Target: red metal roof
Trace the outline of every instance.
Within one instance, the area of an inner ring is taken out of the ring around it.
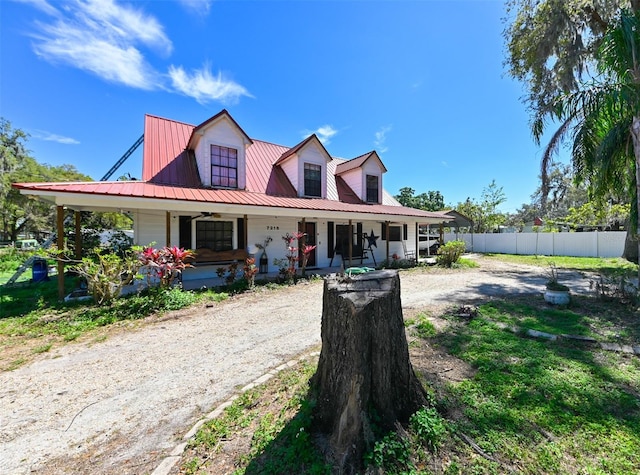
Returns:
[[[278,165],[285,161],[288,158],[306,146],[309,142],[314,141],[318,143],[321,148],[330,159],[331,157],[322,143],[314,133],[292,148],[286,149],[276,162],[273,163],[273,165]]]
[[[145,115],[143,162],[142,180],[147,181],[181,186],[202,187],[193,155],[187,153],[186,146],[195,126],[150,115]]]
[[[18,183],[13,185],[16,189],[29,190],[35,192],[44,192],[81,194],[117,197],[190,201],[193,202],[244,205],[262,207],[273,207],[293,209],[378,214],[431,218],[448,218],[440,213],[430,212],[399,206],[346,203],[339,201],[331,200],[276,196],[242,190],[178,187],[139,181],[118,181],[114,182],[82,182],[60,183]]]
[[[328,199],[317,199],[299,198],[296,191],[278,163],[314,139],[323,146],[314,134],[292,148],[248,138],[250,143],[246,150],[246,190],[239,190],[206,188],[202,185],[193,151],[186,149],[196,127],[192,125],[151,115],[146,115],[143,160],[143,181],[89,182],[65,183],[31,183],[13,184],[15,188],[36,193],[64,193],[147,199],[177,200],[194,202],[289,208],[293,209],[334,211],[432,218],[440,218],[442,213],[433,213],[395,205],[375,205],[363,203],[345,182],[334,174],[336,168],[342,164],[342,160],[332,159],[328,162],[327,191]],[[376,152],[371,152],[346,163],[352,165],[354,160],[363,163]],[[203,127],[222,114],[230,115],[225,110],[197,127]]]
[[[367,153],[350,160],[341,163],[337,165],[336,170],[337,175],[344,173],[355,168],[360,167],[368,160],[372,157],[377,157],[377,158],[385,173],[387,170],[375,151],[372,151]]]
[[[192,132],[192,136],[201,129],[206,128],[206,126],[214,122],[220,118],[224,116],[230,120],[235,126],[238,130],[246,139],[251,144],[252,140],[233,118],[225,108],[222,111],[207,120],[194,128]]]

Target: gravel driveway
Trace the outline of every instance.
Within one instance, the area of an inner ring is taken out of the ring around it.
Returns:
[[[294,356],[319,345],[322,304],[322,281],[278,290],[238,296],[209,308],[199,307],[169,315],[159,321],[113,336],[102,342],[70,344],[43,355],[29,365],[0,375],[0,474],[47,473],[135,474],[151,472],[197,420],[241,387]],[[403,272],[401,278],[403,308],[430,308],[437,310],[454,303],[468,303],[490,296],[511,293],[540,293],[544,283],[544,271],[538,268],[500,263],[479,258],[481,268],[461,271]],[[571,282],[573,291],[586,291],[587,280],[575,273]]]

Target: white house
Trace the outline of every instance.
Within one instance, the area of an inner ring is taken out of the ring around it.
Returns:
[[[314,134],[291,148],[251,138],[225,109],[197,126],[149,115],[145,115],[142,181],[51,183],[21,183],[12,185],[24,194],[34,195],[58,206],[60,230],[63,210],[86,211],[119,211],[129,213],[134,219],[135,244],[175,245],[196,250],[199,266],[185,273],[185,279],[205,277],[220,263],[243,258],[248,254],[262,255],[255,246],[270,237],[274,240],[267,249],[270,273],[278,270],[272,260],[284,257],[285,248],[282,235],[300,230],[307,233],[306,243],[318,246],[310,257],[308,268],[322,268],[339,265],[338,254],[344,258],[364,256],[364,263],[379,262],[394,254],[401,257],[418,249],[418,226],[448,221],[452,218],[444,214],[403,207],[383,188],[384,175],[387,170],[376,152],[371,151],[350,160],[333,158]]]

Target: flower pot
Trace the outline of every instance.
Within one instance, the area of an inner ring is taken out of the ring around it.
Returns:
[[[570,292],[567,290],[554,290],[546,289],[544,293],[544,300],[549,303],[555,305],[568,305],[570,301]]]

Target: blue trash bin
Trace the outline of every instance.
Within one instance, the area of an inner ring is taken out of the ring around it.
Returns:
[[[32,282],[42,282],[48,280],[48,264],[46,259],[40,258],[34,260],[32,264]]]

